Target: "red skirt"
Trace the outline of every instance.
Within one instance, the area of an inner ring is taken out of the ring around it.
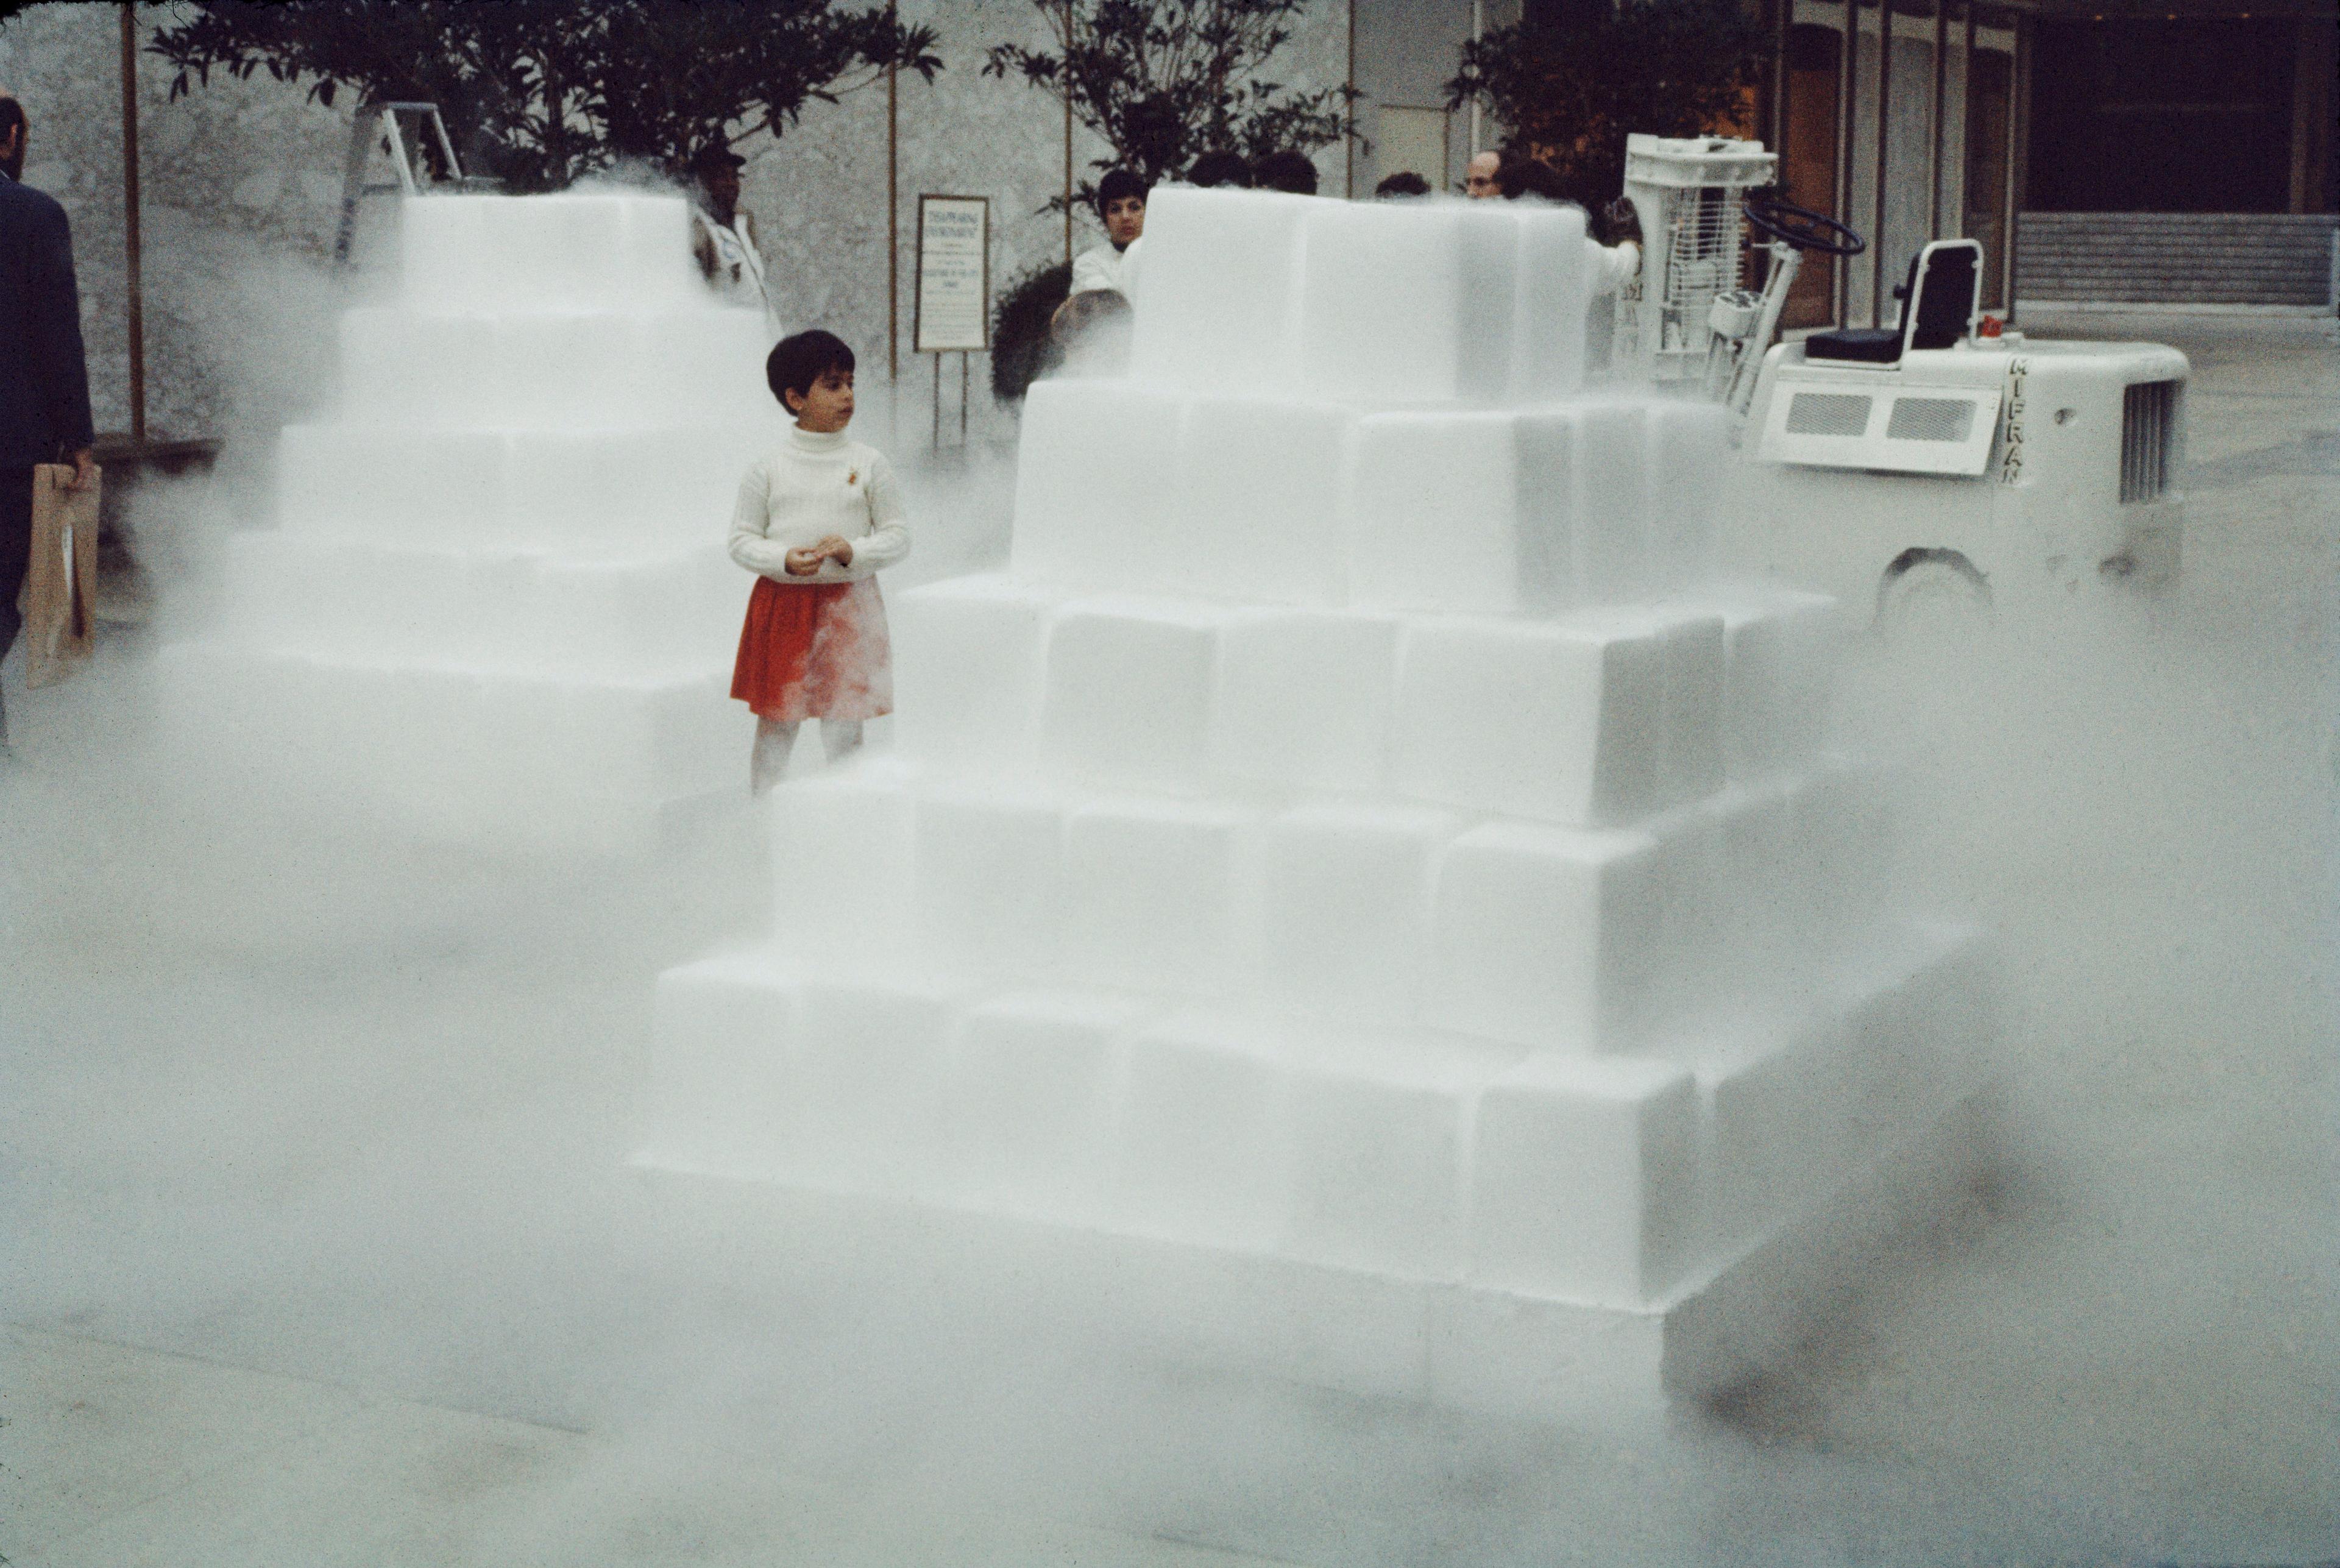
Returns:
[[[760,719],[791,724],[810,718],[860,721],[891,712],[890,653],[882,601],[874,578],[846,583],[784,585],[759,575],[749,603],[735,668],[731,697],[745,701]]]

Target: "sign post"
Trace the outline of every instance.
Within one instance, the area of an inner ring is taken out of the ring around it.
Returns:
[[[935,354],[933,442],[940,449],[942,357],[956,351],[961,357],[962,386],[959,413],[961,446],[967,440],[969,354],[989,347],[988,198],[921,194],[919,203],[914,336],[915,351]]]

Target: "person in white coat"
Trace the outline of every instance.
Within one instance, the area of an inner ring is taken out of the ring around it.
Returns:
[[[1135,174],[1124,167],[1108,171],[1097,186],[1096,204],[1106,231],[1107,243],[1080,253],[1075,259],[1069,293],[1075,294],[1108,288],[1134,300],[1135,291],[1136,249],[1144,231],[1147,188]]]
[[[756,306],[764,313],[768,327],[777,334],[780,328],[749,213],[739,206],[741,156],[723,146],[703,149],[689,164],[699,193],[692,209],[692,246],[702,277],[737,303]]]

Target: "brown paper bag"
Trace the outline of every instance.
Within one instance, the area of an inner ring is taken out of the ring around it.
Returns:
[[[34,468],[30,561],[17,607],[24,619],[27,687],[43,687],[65,679],[74,665],[91,657],[94,637],[101,478],[79,491],[65,488],[74,471],[68,465],[45,464]]]

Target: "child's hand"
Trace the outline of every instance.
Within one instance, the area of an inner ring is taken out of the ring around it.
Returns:
[[[793,549],[788,551],[784,559],[786,571],[791,575],[807,576],[816,573],[828,557],[828,551],[820,545],[808,548]]]
[[[820,541],[814,548],[828,558],[836,560],[841,567],[850,565],[853,558],[853,551],[850,543],[841,536],[832,534]]]

